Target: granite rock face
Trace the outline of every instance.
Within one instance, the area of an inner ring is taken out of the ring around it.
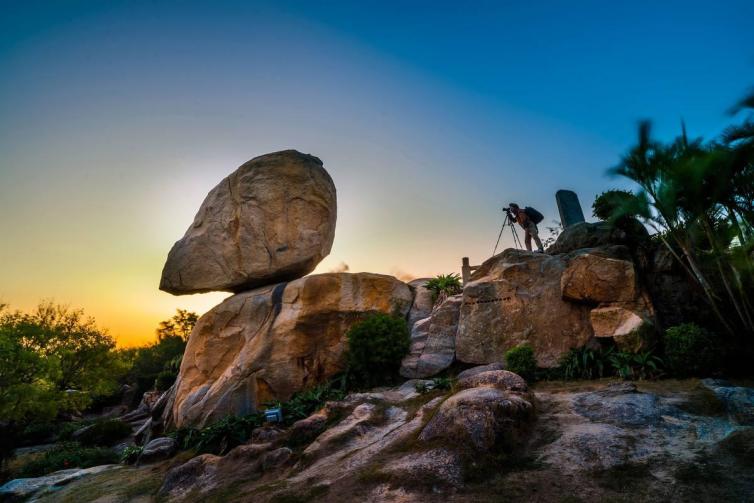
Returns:
[[[346,332],[353,324],[370,314],[379,312],[406,316],[413,300],[409,286],[390,276],[365,273],[329,273],[309,276],[286,284],[282,283],[234,295],[201,317],[190,336],[176,384],[172,409],[172,423],[176,426],[200,426],[229,414],[246,414],[257,410],[260,404],[274,400],[286,400],[295,392],[321,382],[343,370]]]
[[[400,371],[401,376],[412,378],[420,378],[432,376],[449,367],[455,359],[455,345],[462,295],[449,296],[431,312],[431,316],[415,323],[411,335],[412,335],[410,353],[403,359]]]
[[[310,273],[330,251],[334,237],[337,210],[335,185],[318,158],[291,149],[257,157],[245,163],[211,190],[202,204],[191,226],[170,251],[162,273],[160,289],[176,295],[215,291],[239,292],[259,286],[296,279]]]
[[[567,256],[553,256],[509,249],[485,262],[471,277],[471,281],[464,287],[456,344],[456,356],[461,362],[483,364],[502,361],[505,351],[525,341],[533,347],[538,364],[544,368],[556,365],[560,356],[571,348],[584,346],[593,335],[589,319],[589,306],[563,300],[561,292],[561,278],[568,265]]]
[[[638,292],[637,283],[633,262],[610,257],[595,253],[587,252],[576,256],[570,260],[561,278],[561,291],[564,298],[572,301],[597,303],[614,302],[632,302],[636,297]]]

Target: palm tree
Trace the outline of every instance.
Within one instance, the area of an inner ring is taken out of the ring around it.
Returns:
[[[638,143],[609,172],[632,179],[640,188],[633,199],[619,211],[637,216],[652,228],[695,283],[699,286],[718,321],[730,335],[735,336],[742,329],[749,334],[754,333],[754,319],[748,293],[752,278],[752,261],[748,254],[751,247],[752,211],[752,196],[754,192],[754,122],[749,118],[741,125],[727,129],[721,141],[704,144],[699,140],[689,141],[684,126],[682,135],[668,145],[652,140],[650,122],[640,123]],[[708,258],[712,258],[722,290],[714,286],[702,264]],[[735,316],[732,321],[725,315],[724,302],[732,306]],[[737,247],[731,246],[732,229],[739,241]],[[750,107],[754,104],[754,95],[741,102]],[[700,235],[707,243],[700,243]]]

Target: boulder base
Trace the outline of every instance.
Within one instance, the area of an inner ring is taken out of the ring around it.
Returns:
[[[588,306],[563,300],[561,293],[561,277],[568,264],[566,256],[553,256],[516,250],[507,250],[485,262],[471,277],[472,281],[465,286],[456,341],[456,356],[461,362],[483,364],[502,361],[505,351],[525,341],[532,346],[539,366],[544,367],[556,366],[560,356],[571,348],[584,346],[592,336]]]
[[[261,404],[275,400],[286,400],[295,392],[324,381],[343,369],[346,331],[356,322],[373,313],[380,312],[406,316],[412,301],[412,293],[407,285],[390,276],[365,273],[332,273],[305,277],[287,284],[282,283],[232,296],[200,318],[189,339],[176,385],[171,420],[177,426],[200,426],[229,414],[243,415],[256,411]]]

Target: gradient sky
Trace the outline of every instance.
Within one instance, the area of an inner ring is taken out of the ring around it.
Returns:
[[[0,301],[28,310],[44,297],[87,310],[124,345],[151,341],[156,323],[182,307],[204,312],[227,294],[176,297],[158,291],[159,275],[169,248],[186,231],[207,192],[225,176],[251,157],[289,147],[320,156],[337,185],[339,213],[334,248],[317,270],[324,273],[346,263],[352,271],[368,271],[415,277],[459,270],[462,255],[478,264],[490,255],[501,224],[501,205],[513,201],[538,207],[549,221],[558,218],[553,193],[562,187],[577,190],[587,214],[595,194],[626,183],[603,175],[633,141],[637,119],[652,118],[660,138],[677,134],[682,117],[692,135],[710,137],[731,120],[724,112],[754,83],[754,2],[432,2],[66,1],[0,0]]]

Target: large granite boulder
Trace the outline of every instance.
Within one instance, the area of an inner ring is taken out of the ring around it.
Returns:
[[[333,242],[336,220],[336,190],[331,178],[318,158],[291,149],[257,157],[245,163],[210,191],[185,235],[171,248],[162,273],[160,289],[176,295],[215,291],[239,292],[258,286],[296,279],[310,273],[322,259],[329,254]]]
[[[430,317],[417,321],[412,328],[410,352],[403,360],[400,371],[401,376],[412,378],[421,378],[435,375],[449,367],[455,359],[455,345],[462,295],[449,296],[433,310]]]
[[[462,362],[482,364],[502,361],[507,350],[523,342],[531,344],[539,365],[543,367],[554,367],[562,354],[572,348],[584,346],[592,336],[588,305],[563,300],[561,293],[561,278],[568,264],[568,257],[562,255],[554,256],[509,249],[488,260],[471,276],[471,280],[464,288],[456,342],[456,358]]]
[[[628,244],[631,240],[625,231],[607,222],[598,222],[594,223],[582,222],[570,226],[562,231],[554,244],[547,249],[547,253],[551,255],[569,253],[576,250],[618,244]]]
[[[572,258],[569,263],[561,278],[561,288],[562,294],[565,299],[581,302],[601,303],[608,302],[631,302],[638,296],[638,286],[633,261],[606,256],[598,252],[594,253],[588,251]]]
[[[192,332],[185,351],[171,409],[173,426],[200,426],[229,414],[244,414],[256,411],[261,404],[275,400],[286,400],[295,392],[323,381],[343,370],[346,331],[353,324],[371,313],[380,312],[406,316],[413,300],[409,286],[391,276],[365,273],[331,273],[304,277],[296,281],[264,287],[232,296],[202,316]]]
[[[424,428],[418,439],[425,442],[440,439],[463,448],[472,449],[474,453],[485,453],[497,448],[511,448],[522,440],[531,420],[534,416],[534,407],[525,396],[489,386],[481,386],[460,391],[446,400]]]

